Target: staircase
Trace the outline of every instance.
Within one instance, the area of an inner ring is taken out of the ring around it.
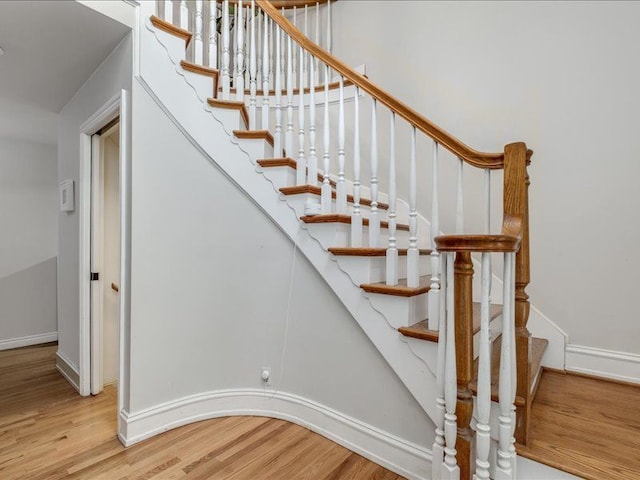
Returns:
[[[330,53],[331,47],[330,2],[223,2],[196,1],[191,10],[185,2],[159,2],[157,11],[145,24],[165,50],[163,58],[144,60],[166,79],[153,87],[170,112],[189,134],[200,120],[222,124],[227,141],[237,146],[237,155],[225,170],[288,233],[330,286],[437,426],[430,477],[445,479],[516,479],[516,443],[527,445],[531,405],[539,381],[546,340],[533,338],[527,328],[529,304],[526,288],[529,282],[528,179],[527,168],[533,152],[522,143],[509,144],[500,154],[475,151],[400,102]],[[465,208],[465,168],[481,171],[480,219],[472,218]],[[444,205],[441,171],[451,165],[456,169],[455,205]],[[180,105],[180,95],[196,96],[203,106],[191,116]],[[502,171],[502,207],[491,204],[496,173]],[[423,190],[431,196],[429,217],[417,209]],[[491,234],[496,211],[502,213],[501,232]],[[215,144],[193,136],[205,151],[215,150]],[[423,164],[428,162],[430,186],[422,182]],[[455,234],[443,235],[440,225],[455,225]],[[378,132],[384,115],[388,118],[388,135]],[[455,219],[440,218],[442,211],[455,211]],[[254,179],[245,179],[246,166],[252,167]],[[478,232],[464,228],[476,224],[483,225]],[[303,22],[303,34],[290,20]],[[494,265],[501,266],[501,279],[494,274]]]

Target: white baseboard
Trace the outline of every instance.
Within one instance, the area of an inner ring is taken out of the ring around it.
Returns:
[[[66,358],[62,352],[58,351],[56,355],[56,368],[67,381],[80,393],[79,383],[80,377],[78,369]]]
[[[566,370],[615,380],[640,384],[640,355],[569,344],[566,348]]]
[[[53,342],[58,340],[58,332],[49,332],[51,333],[40,334],[8,339],[4,340],[0,340],[0,351],[45,343]]]
[[[286,420],[305,427],[409,479],[430,479],[431,452],[427,449],[313,401],[296,395],[282,392],[267,392],[257,389],[240,389],[211,392],[185,397],[131,414],[121,411],[119,418],[119,437],[124,444],[128,446],[170,429],[202,420],[219,417],[248,415],[255,416],[264,416]]]

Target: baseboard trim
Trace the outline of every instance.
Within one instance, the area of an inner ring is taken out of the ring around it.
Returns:
[[[622,382],[636,384],[640,384],[640,355],[622,352],[613,351],[571,344],[566,346],[566,371],[607,379],[616,380]]]
[[[46,343],[54,342],[58,340],[58,332],[51,332],[49,333],[20,337],[4,340],[0,340],[0,351]]]
[[[122,411],[119,420],[119,438],[127,447],[152,436],[180,426],[207,419],[230,416],[264,416],[281,419],[303,426],[409,479],[429,479],[431,460],[431,452],[427,449],[313,401],[293,394],[281,392],[267,392],[257,389],[240,389],[209,392],[186,397],[149,408],[132,414]]]
[[[80,392],[79,382],[80,378],[79,372],[77,368],[66,358],[62,352],[58,351],[56,354],[56,368],[67,381],[79,392]]]

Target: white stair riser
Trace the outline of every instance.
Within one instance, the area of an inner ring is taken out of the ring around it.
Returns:
[[[288,166],[280,166],[278,167],[258,167],[257,170],[262,173],[265,178],[272,183],[275,189],[278,190],[283,187],[294,184],[296,177],[296,171]]]
[[[382,282],[386,280],[386,257],[342,256],[334,256],[340,268],[348,274],[355,284],[372,283]],[[420,275],[428,275],[430,268],[430,260],[429,256],[421,255],[419,261],[419,269]],[[407,274],[407,256],[398,256],[398,278],[406,278]]]
[[[194,89],[199,99],[205,104],[209,98],[213,97],[213,78],[207,75],[204,75],[192,72],[186,70],[182,70],[182,74],[184,75],[188,82]]]
[[[261,138],[257,139],[248,139],[244,138],[240,139],[236,138],[238,142],[241,149],[249,154],[252,162],[256,162],[256,159],[264,158],[268,158],[273,156],[273,147],[270,143],[265,140]],[[240,128],[243,130],[245,128]]]
[[[409,326],[419,322],[427,318],[428,310],[428,297],[427,293],[422,294],[409,297],[404,297],[392,295],[364,292],[371,302],[374,308],[383,314],[392,327],[397,328]]]
[[[332,247],[351,246],[350,241],[350,224],[339,223],[340,228],[333,227],[334,223],[310,223],[305,225],[311,236],[320,242],[324,249],[327,250]],[[396,239],[398,248],[407,248],[409,241],[409,236],[407,231],[397,231]],[[380,244],[373,247],[386,247],[388,244],[388,229],[380,229]],[[362,247],[368,247],[368,226],[363,227],[363,243]]]

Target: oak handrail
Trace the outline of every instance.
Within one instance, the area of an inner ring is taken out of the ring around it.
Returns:
[[[337,0],[272,0],[271,3],[278,9],[291,9],[295,7],[299,8],[310,7],[314,7],[318,4],[325,4],[331,1],[333,2]],[[228,0],[229,4],[233,5],[238,4],[238,0]],[[217,0],[217,3],[223,3],[224,0]],[[246,1],[245,6],[250,3],[250,1]]]
[[[294,40],[300,46],[344,77],[379,101],[416,128],[430,137],[469,164],[479,168],[492,169],[500,169],[504,167],[504,153],[488,153],[480,152],[470,147],[382,89],[368,79],[310,40],[285,17],[278,10],[269,0],[256,0],[257,5]]]

